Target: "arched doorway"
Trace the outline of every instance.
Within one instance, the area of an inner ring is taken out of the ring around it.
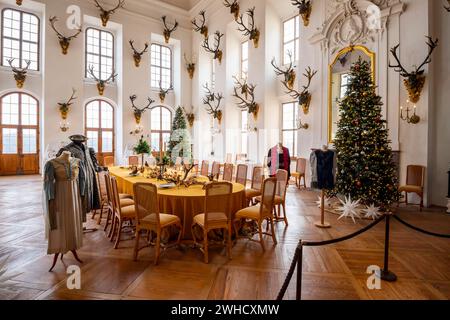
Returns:
[[[39,174],[39,105],[38,100],[28,94],[20,92],[13,92],[0,97],[0,175],[14,175]]]

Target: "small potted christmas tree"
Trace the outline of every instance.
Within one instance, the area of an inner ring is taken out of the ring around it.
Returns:
[[[144,136],[141,136],[141,137],[137,145],[135,146],[133,150],[137,155],[141,155],[141,162],[142,166],[141,168],[141,172],[143,172],[145,168],[144,167],[144,155],[146,154],[150,154],[151,150],[151,149],[147,141],[145,139],[144,141]]]

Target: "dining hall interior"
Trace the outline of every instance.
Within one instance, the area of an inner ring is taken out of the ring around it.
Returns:
[[[0,300],[446,300],[450,299],[450,107],[450,42],[450,0],[19,0],[0,0]],[[75,271],[81,275],[71,288],[67,279]]]

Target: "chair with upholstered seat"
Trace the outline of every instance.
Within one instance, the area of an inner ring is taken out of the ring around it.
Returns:
[[[262,186],[264,179],[264,172],[263,167],[259,166],[255,166],[253,169],[251,187],[250,189],[246,189],[245,191],[247,203],[252,204],[253,204],[253,199],[256,197],[261,196],[262,192]]]
[[[249,237],[249,240],[259,242],[264,252],[265,250],[265,246],[264,242],[263,235],[270,235],[275,245],[277,243],[274,228],[274,215],[273,217],[274,201],[277,181],[276,178],[268,178],[263,182],[261,201],[258,205],[246,208],[241,210],[236,213],[235,218],[235,225],[243,220],[250,220],[255,221],[258,227],[259,240],[253,240],[254,233]],[[271,233],[263,232],[262,225],[265,220],[269,224],[271,228]],[[237,235],[237,229],[236,232]]]
[[[228,182],[232,182],[233,177],[234,165],[230,163],[225,163],[224,168],[223,176],[223,180]]]
[[[307,159],[302,158],[298,158],[296,162],[296,171],[291,174],[295,179],[296,183],[296,185],[299,189],[301,186],[301,182],[303,178],[303,185],[305,189],[306,187],[306,169]]]
[[[230,208],[230,199],[234,185],[228,182],[214,182],[206,185],[206,193],[204,209],[204,213],[194,216],[193,223],[191,229],[195,245],[199,246],[204,255],[204,262],[209,264],[208,247],[208,233],[213,230],[221,229],[224,230],[224,243],[227,237],[227,245],[226,245],[229,258],[231,259],[231,242],[232,224]],[[197,225],[203,232],[203,243],[201,246],[197,241],[196,235],[194,229]]]
[[[209,175],[209,162],[207,160],[203,160],[202,162],[200,174],[201,176],[205,176],[205,177]]]
[[[243,184],[241,185],[246,186],[247,182],[247,178],[248,166],[244,164],[240,164],[237,166],[236,179],[236,183]]]
[[[130,200],[128,199],[120,199],[118,190],[117,181],[115,177],[111,177],[111,187],[113,202],[113,213],[112,230],[111,241],[114,241],[114,236],[117,234],[115,241],[114,249],[117,249],[120,241],[121,240],[122,230],[124,226],[124,222],[128,221],[131,225],[134,220],[136,215],[135,210],[134,202],[127,206],[123,206],[123,200]]]
[[[113,167],[115,165],[115,161],[114,156],[105,156],[103,159],[103,166],[108,167]]]
[[[101,171],[97,173],[97,180],[99,193],[100,197],[100,201],[101,205],[100,204],[100,209],[99,217],[96,224],[100,225],[102,219],[103,213],[104,210],[108,208],[108,200],[106,187],[105,176],[109,173],[105,171]],[[97,209],[93,211],[92,219],[94,219],[97,213]]]
[[[180,243],[183,227],[180,219],[177,215],[163,214],[160,213],[157,189],[156,185],[148,183],[137,183],[133,185],[134,190],[136,219],[136,234],[134,252],[133,257],[134,261],[137,261],[139,251],[147,246],[140,248],[139,243],[142,231],[153,232],[156,234],[156,242],[154,243],[155,251],[155,265],[157,265],[159,261],[161,248],[161,235],[164,229],[174,226],[178,228],[179,232],[176,245]],[[163,248],[167,248],[170,246],[166,246]]]
[[[107,217],[104,229],[106,233],[111,220],[111,228],[108,234],[108,237],[111,238],[112,234],[112,223],[114,220],[114,210],[113,195],[111,185],[111,177],[109,173],[105,172],[103,176],[104,178],[104,183],[107,196]],[[123,207],[134,205],[134,202],[131,195],[119,193],[120,205]]]
[[[220,175],[220,168],[221,166],[219,162],[215,161],[214,161],[212,165],[212,169],[211,174],[213,178],[213,179],[218,180]]]
[[[422,211],[423,207],[424,182],[425,180],[425,167],[417,165],[407,165],[407,170],[406,185],[400,186],[399,191],[400,193],[405,192],[405,204],[408,205],[408,194],[413,193],[417,194],[420,198],[420,211]]]

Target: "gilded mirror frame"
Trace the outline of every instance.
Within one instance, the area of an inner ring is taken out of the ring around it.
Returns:
[[[328,143],[331,144],[333,143],[332,135],[333,135],[333,113],[332,90],[332,82],[333,68],[336,63],[341,56],[349,52],[358,51],[362,52],[369,57],[371,61],[371,66],[372,78],[374,85],[376,82],[375,68],[376,64],[376,54],[368,49],[367,47],[360,45],[354,45],[356,46],[351,46],[341,49],[336,55],[331,64],[329,64],[328,73],[329,73],[328,78]]]

